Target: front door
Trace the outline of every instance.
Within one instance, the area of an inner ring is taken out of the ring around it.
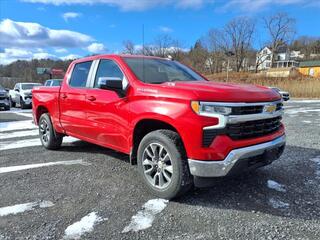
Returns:
[[[60,118],[61,124],[65,131],[70,135],[82,137],[86,137],[87,133],[86,110],[86,103],[87,83],[88,83],[90,68],[91,70],[92,61],[76,63],[73,68],[72,73],[70,77],[67,81],[62,84],[60,92]]]
[[[98,85],[98,81],[100,77],[117,78],[121,79],[125,88],[127,84],[127,81],[125,76],[117,64],[112,60],[102,59],[99,60],[92,88],[88,88],[87,93],[87,121],[90,128],[88,132],[91,139],[92,139],[99,144],[125,152],[127,152],[129,148],[128,143],[128,111],[127,97],[119,96],[115,91],[103,89],[100,89]]]

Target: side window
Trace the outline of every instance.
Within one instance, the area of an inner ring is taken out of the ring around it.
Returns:
[[[114,77],[118,78],[123,79],[124,76],[122,72],[118,66],[114,61],[111,60],[101,59],[96,73],[94,85],[94,89],[98,87],[98,79],[101,77]]]
[[[14,87],[14,89],[19,89],[19,84],[16,84]]]
[[[77,63],[74,67],[69,83],[70,86],[75,87],[85,87],[92,62],[93,61],[89,61],[87,62]]]

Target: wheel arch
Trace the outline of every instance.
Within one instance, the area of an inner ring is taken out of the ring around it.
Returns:
[[[131,139],[132,145],[131,151],[130,154],[130,163],[132,164],[136,164],[137,158],[137,151],[140,143],[144,136],[151,132],[156,130],[165,129],[173,131],[177,133],[180,137],[184,147],[185,148],[182,137],[178,130],[173,124],[168,121],[164,121],[163,119],[147,118],[143,119],[138,120],[134,126],[134,127]]]

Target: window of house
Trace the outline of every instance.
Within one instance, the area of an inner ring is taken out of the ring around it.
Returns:
[[[84,62],[75,64],[69,83],[70,86],[75,87],[85,87],[86,85],[87,80],[89,72],[91,67],[92,61],[87,61],[89,62]]]

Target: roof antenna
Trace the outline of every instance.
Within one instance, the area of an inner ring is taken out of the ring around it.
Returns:
[[[143,60],[143,64],[142,69],[143,67],[142,71],[143,69],[143,82],[145,82],[145,62],[144,64],[145,49],[144,34],[144,24],[142,24],[142,50]]]

